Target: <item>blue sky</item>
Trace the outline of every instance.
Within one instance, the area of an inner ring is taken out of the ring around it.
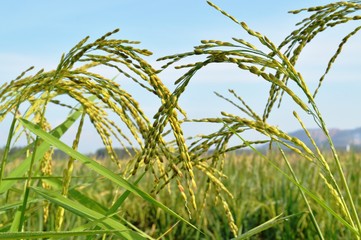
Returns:
[[[237,25],[209,6],[205,0],[189,0],[181,1],[159,0],[154,1],[108,0],[104,1],[86,0],[21,1],[16,0],[3,2],[0,11],[0,83],[14,79],[23,70],[33,65],[38,69],[44,68],[48,70],[55,68],[62,53],[66,52],[88,34],[93,40],[109,31],[120,28],[117,38],[142,41],[141,47],[152,51],[155,56],[145,59],[157,66],[161,65],[154,60],[162,56],[189,51],[203,39],[214,39],[228,41],[233,37],[249,39],[248,35]],[[237,110],[213,94],[214,90],[227,96],[227,89],[232,88],[257,110],[262,110],[267,97],[267,84],[229,66],[221,65],[208,68],[200,73],[193,81],[181,100],[181,104],[188,113],[190,118],[219,116],[219,111],[226,111],[237,114]],[[357,57],[361,51],[359,43],[360,37],[356,36],[349,44],[326,80],[317,101],[328,126],[340,128],[353,128],[361,126],[361,109],[357,107],[361,100],[361,83],[358,78],[361,63]],[[286,11],[311,6],[312,1],[259,1],[214,0],[213,2],[240,20],[244,21],[252,28],[264,34],[277,44],[294,29],[294,24],[307,15],[291,15]],[[313,89],[323,72],[329,59],[340,41],[353,28],[341,27],[330,30],[319,37],[304,51],[297,68]],[[297,130],[299,126],[292,116],[293,105],[287,103],[276,112],[270,123],[280,126],[286,131]],[[160,75],[169,88],[173,88],[173,83],[180,75],[179,71],[169,69]],[[81,148],[84,152],[99,146],[99,140],[90,140],[94,134],[89,133]],[[153,104],[139,95],[139,100],[151,117]],[[198,131],[202,132],[203,128],[198,126],[185,126],[186,134],[192,135]],[[5,123],[1,125],[0,146],[5,142],[6,129]],[[315,127],[310,118],[305,120],[309,127]],[[323,4],[331,1],[317,1],[317,4]]]

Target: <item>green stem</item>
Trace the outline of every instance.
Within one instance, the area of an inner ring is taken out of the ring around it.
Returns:
[[[3,180],[4,174],[5,166],[8,156],[8,155],[10,151],[10,147],[12,139],[14,132],[15,124],[17,120],[16,115],[20,104],[18,104],[15,110],[14,115],[10,128],[7,140],[7,142],[6,146],[4,150],[3,158],[1,163],[0,172],[0,187]]]
[[[67,168],[64,171],[63,177],[62,196],[67,197],[69,189],[70,184],[71,182],[74,165],[74,160],[76,160],[72,157],[69,157],[68,164]],[[64,208],[60,206],[59,206],[57,210],[56,219],[55,230],[57,231],[61,231],[64,219]],[[72,149],[77,150],[79,143],[80,137],[83,127],[83,125],[85,117],[85,112],[83,112],[78,128],[75,139],[74,138]]]
[[[298,187],[305,202],[309,211],[311,218],[312,221],[321,240],[324,240],[324,238],[321,230],[313,213],[313,211],[302,188],[299,187],[301,184],[298,179],[294,171],[287,158],[287,157],[284,152],[281,148],[277,142],[277,144],[279,149],[287,165],[287,166],[291,173],[293,178],[294,178],[295,182],[297,182],[297,187]]]
[[[30,164],[28,173],[28,177],[25,184],[24,196],[23,203],[21,207],[20,220],[18,227],[18,231],[21,232],[25,221],[25,213],[28,200],[29,196],[30,189],[33,171],[33,166],[35,161],[35,157],[37,152],[37,150],[39,143],[39,138],[37,135],[34,143],[33,152]],[[44,118],[45,114],[47,105],[50,99],[50,95],[51,89],[54,87],[53,84],[47,92],[47,96],[44,102],[44,105],[41,111],[39,126],[43,126]]]
[[[326,135],[331,148],[332,154],[336,163],[337,168],[339,175],[340,173],[341,181],[346,191],[346,195],[351,205],[351,209],[356,221],[357,228],[359,233],[357,237],[359,239],[360,239],[361,231],[361,225],[356,208],[356,207],[352,198],[352,195],[345,176],[344,172],[342,168],[341,162],[339,158],[336,150],[332,140],[330,134],[327,129],[322,120],[321,123],[323,128],[324,126],[324,131]]]
[[[352,212],[356,221],[357,228],[358,230],[358,234],[357,239],[360,239],[361,231],[361,225],[355,205],[353,200],[352,195],[347,182],[341,163],[334,145],[328,130],[322,118],[321,114],[317,111],[317,115],[318,117],[323,130],[326,136],[332,152],[334,159],[335,160],[338,172],[341,178],[341,181],[345,189],[346,193],[346,195],[351,205]],[[339,196],[343,199],[343,195]]]
[[[33,166],[35,159],[37,147],[39,141],[39,137],[37,136],[35,140],[33,153],[32,156],[30,164],[28,173],[28,177],[26,181],[25,186],[24,194],[23,203],[21,207],[21,211],[20,220],[18,227],[18,231],[21,232],[25,221],[25,213],[28,200],[29,196],[30,187],[32,178],[32,172]]]

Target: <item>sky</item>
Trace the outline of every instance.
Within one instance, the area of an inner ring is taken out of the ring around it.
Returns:
[[[140,47],[152,51],[154,55],[145,59],[156,67],[162,66],[156,59],[163,56],[190,51],[204,39],[212,39],[230,41],[232,37],[250,39],[243,29],[208,5],[205,0],[185,0],[181,1],[167,0],[144,1],[136,0],[107,0],[103,1],[87,0],[72,1],[68,0],[38,1],[13,0],[2,3],[0,10],[0,84],[14,79],[24,70],[31,66],[38,70],[43,69],[50,70],[56,67],[61,55],[70,49],[85,36],[90,36],[92,41],[108,32],[120,27],[120,32],[113,36],[120,39],[137,40],[141,41]],[[180,101],[181,106],[187,111],[189,118],[217,117],[221,111],[242,115],[239,111],[223,100],[215,96],[214,90],[228,97],[227,89],[234,89],[252,107],[261,113],[267,98],[268,84],[228,65],[214,65],[199,73],[192,81]],[[328,127],[346,129],[361,127],[361,108],[357,107],[361,101],[359,71],[361,64],[358,57],[361,53],[360,36],[356,35],[349,43],[327,78],[316,100]],[[304,18],[307,14],[292,15],[287,11],[312,6],[312,1],[286,1],[282,0],[266,1],[247,1],[213,0],[214,3],[238,19],[245,22],[253,29],[265,35],[278,45],[295,27],[296,23]],[[349,27],[338,27],[325,32],[307,47],[300,58],[297,69],[302,74],[312,91],[327,66],[327,62],[335,51],[342,37],[355,28],[351,23]],[[290,99],[285,99],[283,106],[274,113],[269,122],[286,131],[299,130],[299,125],[292,116],[292,110],[300,110],[290,103]],[[99,147],[100,142],[95,133],[90,131],[85,134],[80,150],[84,152],[89,152]],[[150,118],[158,106],[140,94],[134,89],[127,89],[137,98]],[[181,76],[181,72],[170,67],[159,76],[170,89],[174,88],[174,81]],[[190,124],[183,127],[187,136],[214,130],[207,126]],[[0,146],[5,144],[8,128],[8,121],[0,123]],[[304,120],[309,128],[317,126],[308,115]],[[59,122],[63,119],[54,112],[52,121]],[[320,5],[330,1],[316,1]],[[118,81],[128,81],[122,78]]]

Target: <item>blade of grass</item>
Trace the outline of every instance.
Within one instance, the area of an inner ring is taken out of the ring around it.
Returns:
[[[8,203],[10,204],[5,204],[1,206],[0,207],[0,212],[9,210],[14,209],[20,206],[21,206],[22,202],[23,201],[16,201],[18,202]],[[31,199],[27,202],[30,203],[34,203],[39,201],[39,199]]]
[[[316,231],[318,234],[321,240],[324,240],[324,238],[321,230],[314,215],[313,211],[307,198],[301,187],[296,186],[298,187],[303,198],[306,204],[310,214],[313,224],[316,229]],[[294,179],[298,184],[299,185],[301,185],[287,157],[278,142],[277,144],[278,148],[282,155],[285,161],[287,166],[291,173]]]
[[[143,233],[138,229],[134,227],[128,222],[126,220],[115,215],[118,212],[116,212],[130,194],[131,192],[127,190],[121,195],[107,212],[105,207],[101,205],[97,202],[90,198],[84,195],[80,192],[74,189],[69,189],[69,197],[83,203],[86,206],[103,214],[107,217],[114,217],[118,221],[120,220],[124,222],[129,226],[130,226],[135,230],[141,233]],[[87,229],[101,223],[103,219],[98,219],[92,222],[72,229],[72,231],[79,231]],[[57,189],[61,189],[62,185],[62,181],[55,179],[50,179],[50,181],[45,180],[54,188]],[[145,173],[144,171],[133,184],[137,184],[142,179]]]
[[[260,225],[233,239],[238,240],[248,239],[253,236],[274,226],[288,220],[289,218],[294,217],[302,213],[297,213],[299,214],[295,214],[284,217],[281,217],[282,214],[279,215],[265,222]]]
[[[167,213],[186,223],[190,226],[199,231],[201,231],[198,228],[166,206],[160,202],[156,200],[147,193],[143,191],[117,174],[106,168],[97,162],[86,156],[74,150],[70,147],[65,144],[55,137],[48,133],[44,131],[38,126],[32,123],[25,119],[19,119],[22,125],[27,128],[35,134],[40,137],[45,141],[61,150],[66,153],[70,156],[82,162],[86,166],[108,179],[129,191],[139,196],[145,200],[158,207],[165,211]]]
[[[112,206],[107,213],[107,215],[113,214],[113,213],[117,211],[117,210],[123,203],[130,194],[131,192],[128,190],[122,194]],[[137,185],[144,176],[145,174],[145,172],[139,176],[139,178],[132,184]]]
[[[14,135],[14,131],[16,120],[17,122],[16,116],[19,106],[19,104],[18,104],[15,110],[12,122],[10,127],[6,145],[4,151],[2,160],[0,168],[0,187],[2,184],[5,167],[6,162],[8,159],[8,154],[10,151],[10,147],[13,135]]]
[[[23,206],[19,207],[16,213],[16,216],[13,222],[12,227],[12,228],[16,225],[18,225],[18,232],[24,231],[23,230],[23,229],[25,221],[25,214],[28,203],[29,196],[30,192],[30,188],[32,180],[33,174],[33,167],[37,150],[37,148],[40,142],[40,138],[37,136],[35,141],[34,144],[33,153],[31,154],[31,158],[28,172],[26,181],[25,182],[25,187],[23,195],[22,194],[23,200]]]
[[[146,238],[137,233],[132,231],[118,221],[108,218],[104,215],[87,207],[82,204],[69,199],[56,192],[49,190],[36,187],[31,187],[31,189],[39,195],[51,202],[57,204],[71,212],[79,216],[81,216],[93,221],[93,220],[102,219],[101,227],[103,225],[111,227],[113,229],[118,230],[117,234],[122,237],[126,239],[144,239]]]
[[[39,141],[37,136],[35,143],[29,145],[28,147],[34,147],[34,153],[27,158],[20,167],[16,168],[16,170],[12,172],[13,175],[10,174],[10,177],[19,177],[23,175],[28,169],[29,171],[28,177],[26,181],[24,192],[22,196],[23,201],[23,205],[17,209],[12,222],[11,227],[11,231],[22,231],[25,219],[25,213],[28,199],[30,182],[32,165],[36,162],[40,160],[48,149],[49,149],[51,144],[43,143],[38,146],[37,142]],[[70,116],[60,125],[51,132],[53,134],[59,138],[62,134],[63,135],[76,120],[80,116],[82,107],[77,111],[76,111]],[[0,186],[0,193],[9,189],[12,185],[16,183],[16,181],[7,181],[6,183]],[[89,98],[90,101],[94,101],[96,98],[94,95]]]
[[[54,232],[50,231],[44,232],[12,232],[0,233],[0,239],[7,239],[11,240],[18,239],[37,239],[42,238],[40,239],[55,238],[53,239],[71,237],[95,235],[107,233],[114,233],[118,231],[106,230],[88,230],[86,231],[72,231]]]
[[[62,123],[55,128],[49,133],[55,137],[60,138],[72,125],[80,116],[81,114],[81,109],[78,109],[80,110],[73,113]],[[18,178],[23,176],[29,168],[31,160],[31,156],[29,156],[19,165],[14,169],[13,168],[11,172],[7,178]],[[35,161],[36,161],[40,160],[45,153],[45,152],[49,150],[50,146],[51,145],[46,142],[42,142],[39,146],[37,150],[37,153],[35,157]],[[17,181],[15,180],[11,180],[13,181],[6,181],[1,183],[0,186],[0,194],[4,193],[5,192],[11,188]],[[33,144],[30,145],[25,148],[30,148]]]
[[[95,201],[87,196],[83,194],[74,188],[70,188],[69,191],[68,196],[72,199],[79,202],[83,203],[83,205],[91,209],[101,213],[105,215],[107,208],[99,203],[100,202]],[[46,179],[43,181],[50,185],[54,191],[61,191],[63,182],[59,179]]]
[[[169,233],[178,225],[180,221],[177,221],[176,223],[172,225],[169,229],[160,236],[156,239],[159,240],[163,238]]]
[[[152,238],[139,229],[132,226],[129,222],[122,218],[116,215],[118,209],[124,201],[129,195],[130,193],[129,191],[125,191],[109,210],[104,206],[85,195],[73,188],[69,188],[68,197],[74,200],[83,204],[83,206],[98,212],[104,215],[104,217],[93,221],[84,225],[75,227],[70,231],[80,231],[93,228],[98,225],[103,224],[104,220],[108,218],[111,218],[116,221],[121,221],[125,223],[132,228],[141,235],[149,239]],[[63,182],[58,179],[46,179],[45,181],[55,190],[60,190],[61,192]],[[136,181],[137,184],[145,174],[144,172]]]

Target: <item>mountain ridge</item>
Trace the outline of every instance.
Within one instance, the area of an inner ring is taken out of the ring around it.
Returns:
[[[361,149],[361,127],[352,129],[348,129],[330,128],[329,131],[331,137],[335,146],[335,148],[348,151],[352,149]],[[316,143],[320,148],[328,148],[328,142],[327,138],[321,129],[311,128],[313,129],[308,129],[312,137]],[[289,135],[298,138],[302,141],[308,146],[312,146],[311,142],[304,131],[304,130],[300,129],[289,133]]]

